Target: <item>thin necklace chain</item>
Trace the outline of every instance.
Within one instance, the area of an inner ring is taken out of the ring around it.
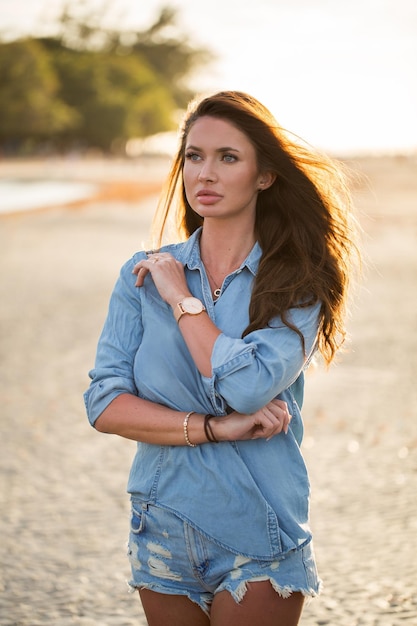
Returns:
[[[212,275],[206,264],[204,264],[205,269],[208,276],[215,288],[216,289],[212,289],[213,299],[215,303],[219,298],[221,294],[221,289],[223,282],[223,278],[221,285],[217,287],[217,282]],[[235,271],[237,270],[233,270],[231,271]]]
[[[216,287],[213,291],[212,289],[213,299],[215,301],[217,301],[221,294],[221,285],[220,287]],[[206,271],[214,286],[218,285],[217,284],[207,266],[205,266]]]

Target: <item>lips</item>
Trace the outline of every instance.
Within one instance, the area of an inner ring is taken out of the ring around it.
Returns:
[[[196,195],[199,201],[203,204],[211,204],[217,202],[222,196],[214,191],[209,189],[205,189],[198,191]]]

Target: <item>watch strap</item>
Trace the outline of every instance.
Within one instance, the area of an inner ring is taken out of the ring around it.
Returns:
[[[174,310],[174,316],[177,323],[178,323],[181,317],[186,313],[183,308],[181,302],[178,302]]]

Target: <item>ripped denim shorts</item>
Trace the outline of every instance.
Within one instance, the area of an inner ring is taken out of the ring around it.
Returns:
[[[132,507],[131,524],[128,547],[128,556],[131,564],[132,578],[129,583],[132,590],[144,588],[164,594],[188,596],[195,603],[208,615],[214,594],[226,589],[238,603],[244,596],[248,582],[253,581],[270,580],[273,587],[282,597],[288,597],[292,592],[299,591],[305,596],[313,597],[319,594],[321,583],[317,574],[312,544],[310,543],[298,551],[292,552],[281,559],[270,562],[258,561],[230,552],[194,529],[186,522],[170,511],[132,497]]]

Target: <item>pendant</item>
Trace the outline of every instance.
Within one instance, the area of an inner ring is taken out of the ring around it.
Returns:
[[[221,293],[221,288],[218,288],[213,291],[213,294],[216,299],[216,300],[220,297]]]

